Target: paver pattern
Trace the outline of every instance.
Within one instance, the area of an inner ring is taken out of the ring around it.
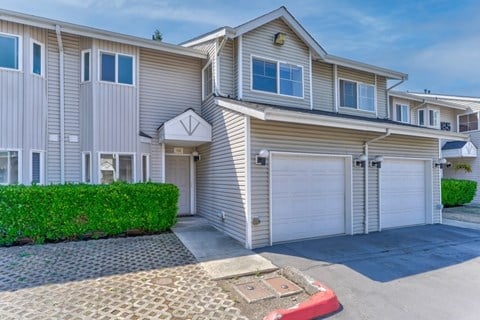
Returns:
[[[214,282],[196,262],[195,259],[173,233],[165,233],[160,235],[87,241],[6,248],[0,248],[0,319],[70,319],[173,319],[246,319],[234,305],[234,301]]]

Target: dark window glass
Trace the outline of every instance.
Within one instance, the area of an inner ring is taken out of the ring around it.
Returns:
[[[253,62],[253,81],[252,88],[255,90],[265,91],[268,92],[277,93],[277,74],[276,63],[274,63],[257,59],[253,59],[252,64]]]
[[[19,69],[18,57],[19,51],[18,37],[10,36],[0,35],[0,67],[3,68],[15,69]]]
[[[101,80],[103,81],[114,82],[116,81],[115,70],[115,55],[113,54],[101,53]]]
[[[36,152],[32,153],[32,184],[37,184],[41,182],[40,171],[41,171],[40,164],[40,153]]]
[[[356,83],[348,81],[342,80],[340,80],[340,105],[343,107],[357,108],[357,90]]]
[[[85,52],[84,55],[83,59],[84,65],[83,64],[84,70],[83,68],[84,76],[83,81],[90,81],[90,52]]]
[[[37,44],[38,43],[33,43],[33,69],[32,71],[34,74],[41,75],[42,73],[41,67],[42,63],[41,64],[42,59],[41,54],[42,54],[41,45]]]
[[[128,84],[133,84],[133,58],[129,56],[119,55],[118,56],[118,81],[119,83]]]

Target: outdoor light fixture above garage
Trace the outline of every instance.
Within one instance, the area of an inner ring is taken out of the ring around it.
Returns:
[[[263,150],[260,150],[259,154],[255,156],[255,160],[257,165],[260,165],[265,166],[266,164],[266,159],[267,159],[269,155],[269,151],[265,149],[261,149]]]
[[[370,167],[375,167],[379,169],[381,168],[381,163],[382,163],[384,159],[383,156],[379,155],[378,155],[371,161],[370,162]]]
[[[435,168],[439,167],[440,169],[444,169],[446,166],[447,168],[451,166],[451,163],[447,162],[447,159],[443,158],[439,158],[438,160],[434,162],[434,166]]]
[[[364,168],[366,163],[368,160],[368,159],[367,155],[363,154],[359,156],[359,157],[354,159],[354,166],[356,167],[360,167]]]

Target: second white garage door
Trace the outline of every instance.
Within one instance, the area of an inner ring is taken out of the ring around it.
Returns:
[[[308,155],[278,154],[272,154],[271,171],[272,238],[272,243],[329,235],[342,234],[346,233],[346,214],[349,210],[350,189],[351,161],[344,157]]]
[[[428,193],[430,189],[429,184],[431,185],[431,172],[429,175],[426,169],[430,167],[427,162],[422,160],[400,159],[387,159],[382,163],[381,174],[381,228],[388,228],[422,224],[426,224],[426,215],[429,208],[427,201],[431,198]]]

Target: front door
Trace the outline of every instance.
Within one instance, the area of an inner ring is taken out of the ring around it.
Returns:
[[[191,214],[191,209],[190,172],[190,156],[166,156],[166,165],[165,170],[166,178],[166,182],[174,184],[180,189],[180,193],[178,205],[179,209],[178,214],[183,215]]]

